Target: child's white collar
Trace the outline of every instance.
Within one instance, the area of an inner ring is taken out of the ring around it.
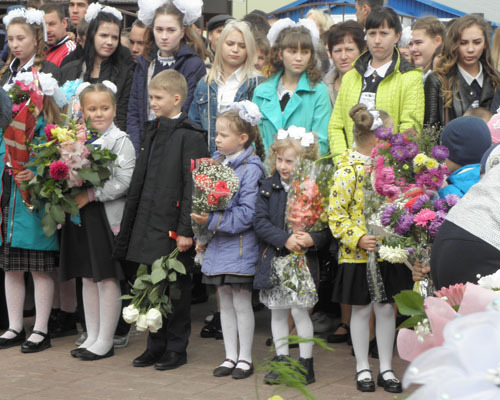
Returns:
[[[224,160],[222,163],[223,165],[227,165],[230,162],[232,162],[240,156],[244,151],[244,149],[240,151],[232,154],[230,155],[226,155]]]

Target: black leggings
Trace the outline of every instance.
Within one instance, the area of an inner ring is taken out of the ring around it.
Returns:
[[[431,259],[431,273],[434,284],[437,289],[459,283],[467,283],[465,282],[477,283],[477,274],[484,276],[489,275],[497,271],[500,267],[500,251],[486,242],[454,224],[446,220],[441,227],[436,237],[432,248]]]

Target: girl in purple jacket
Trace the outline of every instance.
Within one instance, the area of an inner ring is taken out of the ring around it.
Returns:
[[[253,372],[253,367],[251,354],[255,322],[252,306],[252,298],[253,278],[258,257],[258,243],[253,227],[253,223],[259,180],[266,174],[261,160],[264,156],[264,148],[257,126],[261,116],[257,106],[249,101],[232,104],[228,111],[219,116],[216,122],[217,135],[215,141],[217,149],[212,158],[221,160],[223,164],[232,167],[239,179],[240,187],[224,212],[191,214],[193,220],[200,224],[207,225],[209,230],[215,233],[207,247],[202,267],[203,283],[216,285],[220,299],[220,315],[226,355],[225,359],[213,372],[214,376],[219,377],[232,375],[234,379],[248,378]],[[238,355],[238,336],[240,348]],[[197,251],[202,249],[197,245]]]

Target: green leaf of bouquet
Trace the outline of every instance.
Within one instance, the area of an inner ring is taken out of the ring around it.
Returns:
[[[162,259],[160,258],[156,260],[155,260],[152,265],[152,271],[158,270],[159,269],[163,270],[162,261]]]
[[[57,223],[62,224],[65,222],[65,214],[61,206],[59,205],[52,205],[52,207],[50,209],[50,214],[54,219]]]
[[[142,276],[137,279],[139,279],[146,283],[152,283],[152,280],[151,275],[147,274],[146,274],[142,275]]]
[[[411,328],[416,327],[418,323],[423,321],[426,317],[427,318],[425,314],[421,315],[422,314],[417,314],[419,315],[414,315],[406,320],[397,327],[397,331],[398,330],[405,328]]]
[[[156,287],[148,293],[148,298],[150,302],[152,305],[156,305],[158,303],[159,295],[159,286]]]
[[[53,217],[49,214],[51,213],[47,213],[42,217],[41,221],[42,227],[44,234],[48,237],[52,236],[56,231],[57,227],[57,224]]]
[[[152,283],[155,284],[159,283],[167,277],[167,274],[164,269],[160,267],[152,271],[151,276]]]
[[[138,290],[142,290],[146,289],[147,285],[146,284],[141,278],[142,277],[139,277],[134,281],[133,288]]]
[[[37,166],[37,175],[43,175],[45,169],[45,165],[43,164],[41,164]]]
[[[130,300],[134,298],[134,296],[128,295],[123,295],[119,297],[119,299],[124,300]]]
[[[163,294],[160,300],[162,302],[160,303],[167,304],[169,303],[169,299],[167,295],[165,294]]]
[[[398,309],[401,314],[409,316],[418,315],[425,315],[424,300],[422,296],[416,292],[411,290],[403,290],[398,294],[394,296],[395,301],[397,305]]]
[[[94,186],[100,186],[101,182],[99,178],[99,175],[90,168],[83,168],[78,171],[79,176],[83,179],[89,182]]]
[[[172,272],[168,275],[168,278],[169,282],[176,282],[177,280],[177,273],[174,271]]]
[[[182,262],[176,259],[169,259],[167,262],[168,266],[169,264],[169,269],[172,269],[181,274],[185,275],[186,273],[186,269]]]
[[[137,270],[136,275],[136,277],[139,277],[145,274],[147,274],[148,270],[148,266],[145,264],[140,264],[140,265]]]

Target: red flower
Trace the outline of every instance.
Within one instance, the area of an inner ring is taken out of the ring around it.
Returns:
[[[230,192],[230,190],[227,184],[227,182],[219,180],[218,180],[215,185],[215,191],[219,197],[225,197],[229,196]]]
[[[49,171],[50,176],[54,179],[59,180],[66,178],[68,176],[69,168],[63,161],[55,161],[50,164]]]
[[[200,175],[196,175],[194,179],[197,187],[200,190],[204,191],[213,187],[213,183],[211,179],[206,175],[202,174],[198,174]]]
[[[47,124],[45,127],[44,132],[46,136],[48,141],[49,141],[53,140],[52,133],[51,135],[51,130],[57,128],[57,125],[51,124]]]

